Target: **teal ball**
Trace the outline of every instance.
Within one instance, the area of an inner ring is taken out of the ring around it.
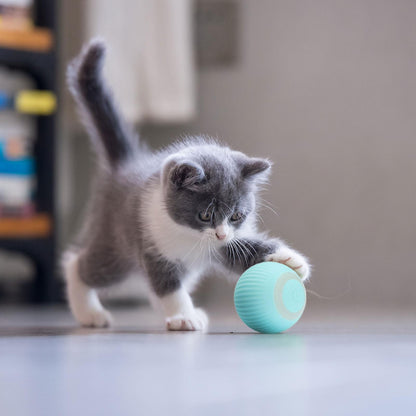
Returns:
[[[292,327],[300,318],[306,306],[306,290],[301,280],[293,270],[287,266],[276,262],[264,262],[255,265],[246,270],[239,279],[235,288],[234,295],[234,300],[236,311],[243,322],[252,329],[262,333],[280,333]]]

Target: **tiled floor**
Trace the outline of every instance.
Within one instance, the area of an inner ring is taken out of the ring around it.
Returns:
[[[61,308],[33,309],[0,308],[0,412],[1,416],[28,415],[64,416],[69,415],[232,415],[367,415],[416,414],[416,314],[402,313],[380,315],[376,312],[357,312],[353,315],[339,312],[306,313],[302,320],[286,334],[276,335],[255,334],[246,329],[233,314],[214,313],[210,333],[165,333],[160,323],[148,309],[115,312],[120,326],[112,330],[90,330],[77,328],[66,311]]]

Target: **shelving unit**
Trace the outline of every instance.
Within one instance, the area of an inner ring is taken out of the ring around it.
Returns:
[[[18,251],[28,256],[33,260],[36,267],[36,275],[31,296],[33,301],[45,302],[56,300],[59,296],[56,274],[55,261],[55,237],[56,233],[54,192],[55,174],[54,159],[55,149],[55,129],[56,115],[49,115],[36,117],[36,138],[34,148],[34,154],[36,162],[36,170],[37,184],[35,200],[37,214],[32,219],[16,219],[14,232],[10,219],[0,219],[0,249]],[[32,76],[38,89],[56,92],[56,0],[35,0],[35,27],[43,28],[43,33],[49,33],[51,38],[51,47],[44,50],[28,50],[28,43],[23,42],[24,46],[18,46],[19,49],[14,49],[0,45],[0,65],[14,69],[23,70]]]

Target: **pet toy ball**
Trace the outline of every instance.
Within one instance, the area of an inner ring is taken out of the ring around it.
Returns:
[[[306,290],[301,280],[295,272],[287,266],[276,262],[262,262],[251,267],[243,273],[237,283],[234,293],[234,301],[236,310],[239,316],[246,325],[259,332],[266,333],[277,333],[282,332],[293,326],[300,318],[304,310],[306,303]]]

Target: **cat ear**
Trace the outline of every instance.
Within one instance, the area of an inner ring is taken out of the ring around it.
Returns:
[[[250,179],[261,179],[265,180],[270,173],[271,167],[271,163],[267,159],[257,158],[247,158],[242,165],[241,169],[241,173],[243,178]]]
[[[200,165],[194,162],[190,161],[171,161],[165,169],[165,173],[167,180],[178,188],[188,188],[190,189],[201,182],[205,177],[203,169]]]

